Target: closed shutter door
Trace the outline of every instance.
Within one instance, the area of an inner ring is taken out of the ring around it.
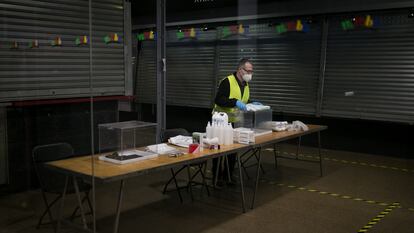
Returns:
[[[55,1],[47,0],[38,1],[32,0],[2,0],[0,36],[0,101],[88,96],[90,91],[89,72],[89,46],[76,46],[75,41],[76,37],[89,34],[89,18],[88,1],[77,0],[71,1],[59,0]],[[93,80],[93,95],[107,95],[124,94],[125,86],[124,78],[123,23],[123,0],[107,0],[105,1],[93,1],[93,69],[94,73]],[[111,33],[118,33],[120,44],[105,44],[102,38]],[[62,46],[51,47],[51,41],[57,37],[61,37]],[[30,48],[29,43],[34,40],[38,40],[39,48]],[[9,48],[14,41],[20,45],[17,49]]]
[[[204,107],[208,108],[212,107],[213,96],[214,78],[215,73],[214,69],[215,47],[206,45],[188,46],[169,46],[167,52],[167,104],[183,106]]]
[[[251,58],[254,65],[254,70],[253,79],[250,85],[251,95],[251,100],[256,100],[271,106],[274,111],[281,112],[292,113],[315,114],[317,97],[319,71],[320,51],[320,41],[321,33],[319,24],[312,24],[310,32],[289,32],[278,35],[274,27],[270,27],[266,24],[250,25],[249,32],[253,39],[241,37],[239,43],[235,42],[231,43],[229,39],[220,45],[219,59],[220,65],[219,80],[236,70],[238,60],[243,57]]]
[[[322,115],[331,116],[392,121],[407,122],[414,122],[414,18],[408,18],[406,11],[392,12],[377,14],[379,25],[374,29],[358,29],[346,31],[342,30],[340,22],[346,19],[351,19],[354,15],[347,15],[339,17],[332,17],[330,21],[327,54],[325,85],[322,109]]]
[[[216,34],[215,30],[211,30],[202,32],[197,28],[197,39],[188,38],[180,39],[176,37],[176,29],[171,29],[167,31],[167,71],[166,80],[167,102],[168,105],[202,107],[210,108],[212,106],[215,71],[215,47],[213,42],[216,38]],[[144,41],[139,43],[141,47],[138,59],[136,93],[138,97],[138,102],[143,103],[156,103],[156,46],[155,41]]]
[[[145,103],[156,104],[156,97],[157,93],[156,86],[157,88],[156,81],[156,45],[155,41],[145,41],[139,42],[140,50],[137,65],[138,65],[137,69],[136,94],[138,99],[136,100],[140,103]]]
[[[201,31],[201,28],[194,28],[195,38],[187,37],[183,38],[177,37],[177,30],[172,28],[167,31],[167,78],[166,82],[167,98],[167,104],[171,105],[201,107],[210,108],[212,107],[215,70],[214,64],[215,60],[215,48],[216,30]],[[183,30],[190,30],[188,28]]]

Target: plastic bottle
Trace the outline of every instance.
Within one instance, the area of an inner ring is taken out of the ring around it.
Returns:
[[[228,129],[227,124],[224,124],[223,127],[223,143],[224,145],[228,145],[228,138],[227,140],[228,133]]]
[[[204,138],[205,134],[200,134],[200,144],[199,149],[200,147],[200,152],[203,152],[204,148]]]
[[[213,138],[212,132],[213,134],[212,129],[212,127],[210,122],[209,121],[206,128],[206,132],[207,138]]]
[[[228,123],[229,127],[230,137],[230,144],[233,144],[234,142],[234,130],[231,123]]]
[[[218,132],[217,123],[213,123],[212,126],[212,138],[217,137],[218,137]]]
[[[225,131],[224,129],[225,133],[224,140],[224,145],[230,145],[230,137],[229,139],[230,135],[230,129],[228,124],[225,125]]]
[[[223,125],[224,124],[220,124],[218,128],[219,130],[218,129],[219,135],[219,144],[223,144],[222,145],[224,144],[224,139],[225,129]]]
[[[219,113],[218,112],[214,112],[212,117],[212,121],[213,125],[219,123],[217,121],[217,117]]]

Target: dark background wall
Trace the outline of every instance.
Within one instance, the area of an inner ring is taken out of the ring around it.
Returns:
[[[8,119],[8,144],[9,172],[10,183],[7,187],[8,192],[12,192],[29,189],[37,186],[36,181],[33,171],[31,152],[34,146],[62,142],[67,142],[73,146],[75,155],[83,155],[90,154],[91,150],[91,118],[90,103],[71,103],[73,104],[46,105],[22,107],[10,107],[7,109]],[[98,139],[98,134],[97,125],[102,123],[115,122],[118,120],[118,105],[117,101],[106,101],[102,102],[95,102],[93,116],[94,117],[95,151],[97,151]]]

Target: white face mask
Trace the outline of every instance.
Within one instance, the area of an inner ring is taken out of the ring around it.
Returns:
[[[252,80],[252,74],[244,74],[242,77],[244,81],[248,82]]]

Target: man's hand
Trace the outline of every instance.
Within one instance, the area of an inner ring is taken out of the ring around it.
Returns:
[[[245,104],[239,100],[237,100],[236,105],[236,107],[243,111],[246,111],[247,110],[246,105],[247,104]]]

